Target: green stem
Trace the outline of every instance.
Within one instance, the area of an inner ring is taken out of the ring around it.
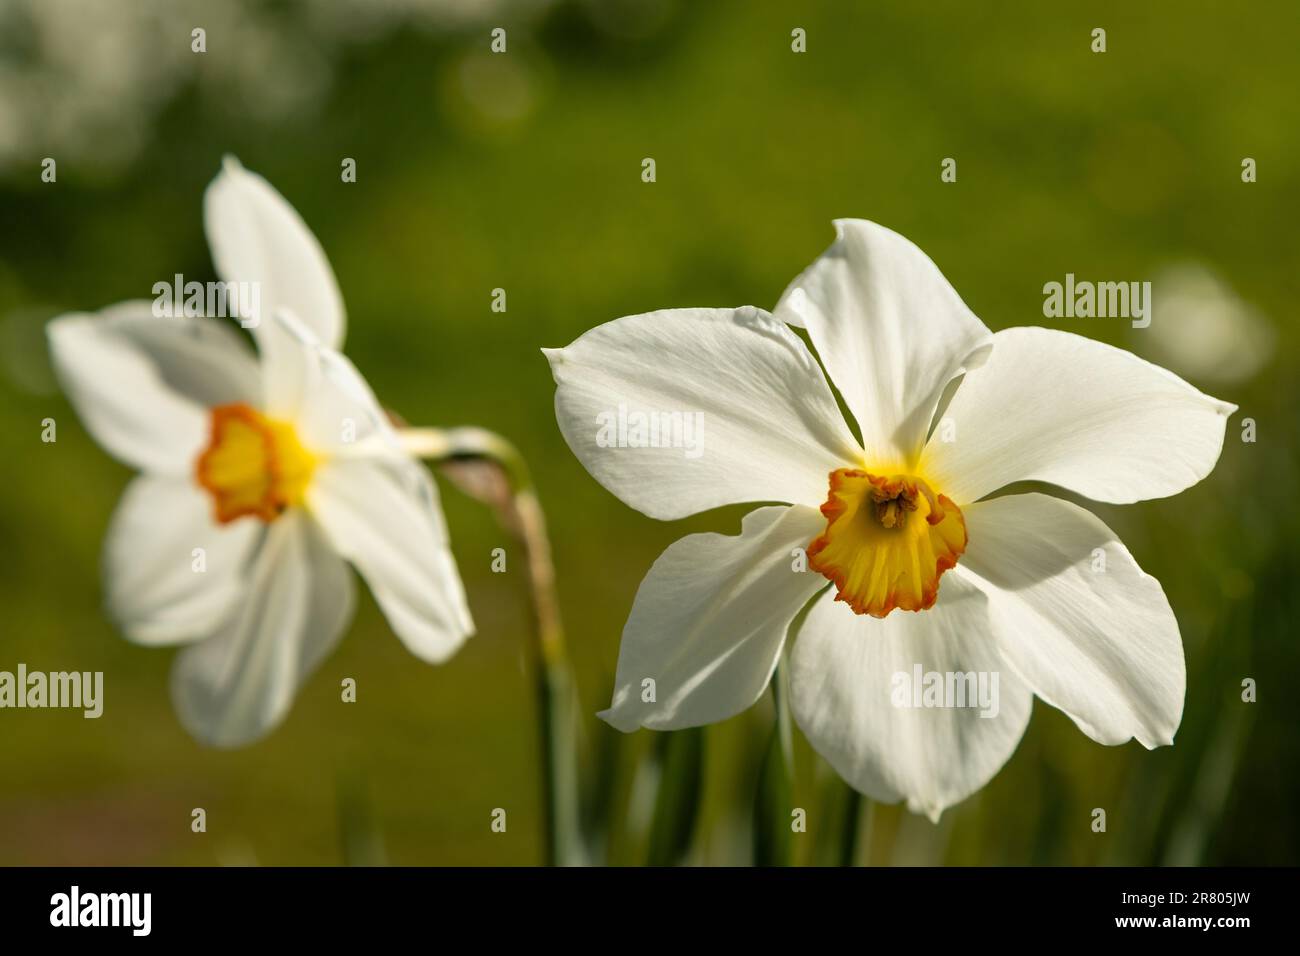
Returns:
[[[791,814],[793,798],[793,779],[792,733],[786,684],[786,665],[779,661],[771,682],[775,719],[771,737],[761,763],[754,807],[753,832],[753,859],[756,866],[790,866],[793,861],[793,832],[791,826]]]
[[[858,841],[864,798],[856,789],[845,783],[847,794],[841,824],[841,836],[837,866],[850,867],[856,865]]]
[[[787,767],[792,774],[793,766],[792,721],[789,708],[787,680],[788,669],[783,654],[774,671],[771,683],[772,688],[775,714],[775,729],[779,736],[781,751]]]
[[[568,668],[550,544],[543,511],[525,461],[513,445],[500,436],[478,427],[466,427],[450,429],[404,428],[398,431],[407,451],[436,464],[460,462],[484,462],[498,467],[509,485],[510,497],[503,521],[524,549],[533,615],[534,641],[531,648],[534,667],[542,758],[542,797],[545,809],[545,860],[548,865],[572,865],[581,862],[579,851],[577,765],[572,680]]]
[[[687,859],[700,808],[700,798],[703,785],[705,734],[703,726],[658,733],[655,740],[655,759],[658,765],[659,779],[646,856],[647,865],[654,867],[676,866]]]

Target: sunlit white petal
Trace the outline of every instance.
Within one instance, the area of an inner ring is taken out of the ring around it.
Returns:
[[[1198,482],[1211,471],[1222,449],[1227,418],[1236,407],[1203,394],[1173,374],[1120,349],[1065,332],[1025,326],[997,332],[992,353],[984,366],[966,375],[943,416],[944,423],[926,447],[921,468],[934,484],[961,506],[1019,480],[1037,480],[1052,483],[1098,501],[1125,503],[1172,495]]]
[[[435,485],[425,469],[411,460],[395,459],[338,459],[319,466],[308,494],[309,509],[325,530],[334,547],[353,564],[363,576],[392,627],[412,653],[435,664],[448,658],[474,630],[463,587],[448,545],[448,538]]]
[[[128,303],[104,310],[101,315],[69,314],[51,321],[47,330],[53,362],[63,389],[89,432],[104,449],[124,463],[146,471],[180,476],[192,473],[195,458],[208,438],[208,406],[224,402],[256,400],[258,392],[256,360],[228,324],[201,318],[159,318],[151,314],[149,303]]]
[[[767,686],[792,619],[811,596],[828,582],[815,572],[797,570],[794,549],[805,547],[825,524],[819,513],[809,507],[760,507],[744,518],[741,535],[692,534],[674,543],[658,559],[642,583],[622,637],[613,702],[600,716],[618,729],[629,731],[641,726],[667,730],[723,720],[751,706]]]
[[[245,170],[235,159],[227,157],[222,169],[203,197],[205,226],[216,270],[225,282],[257,283],[260,314],[248,317],[264,360],[275,371],[282,361],[293,361],[292,356],[284,356],[267,330],[268,320],[278,308],[292,311],[325,346],[340,348],[344,335],[344,307],[336,280],[321,245],[291,205],[263,177]],[[267,410],[278,412],[281,396],[273,393]]]
[[[352,454],[361,446],[378,445],[383,450],[394,452],[401,447],[386,415],[370,387],[350,360],[341,353],[325,345],[288,309],[279,309],[269,318],[263,337],[282,359],[274,370],[266,368],[268,393],[279,393],[282,413],[293,420],[301,438],[310,447],[320,452]]]
[[[602,485],[632,507],[654,518],[673,519],[728,503],[775,501],[815,505],[824,500],[829,471],[860,459],[860,451],[843,421],[822,372],[801,339],[760,309],[670,309],[622,318],[590,330],[566,348],[546,351],[557,386],[555,405],[559,426],[572,451]],[[660,427],[657,447],[637,447],[635,415],[677,416],[678,432]]]
[[[776,309],[777,318],[806,328],[821,359],[859,425],[869,462],[902,467],[914,461],[921,448],[943,388],[964,369],[981,363],[990,343],[990,332],[968,308],[929,257],[906,238],[882,226],[864,220],[844,219],[835,221],[837,237],[833,245],[788,287]]]
[[[298,688],[336,644],[353,611],[354,583],[346,564],[324,544],[308,517],[300,512],[289,512],[269,526],[252,566],[245,598],[214,631],[212,636],[179,652],[172,671],[172,698],[183,726],[202,743],[222,747],[242,746],[263,737],[283,719]]]
[[[943,810],[982,787],[1011,756],[1028,723],[1033,695],[1013,672],[1005,667],[990,633],[986,598],[977,588],[949,576],[945,578],[936,606],[924,612],[896,612],[883,619],[854,614],[829,591],[817,598],[800,628],[791,658],[791,700],[794,717],[814,748],[856,789],[881,802],[907,801],[908,808],[936,819]],[[911,685],[918,664],[922,674],[985,674],[988,689],[997,674],[996,716],[977,706],[952,707],[898,706],[898,694]]]
[[[207,637],[214,627],[247,592],[252,559],[267,526],[252,518],[221,525],[213,522],[211,497],[190,478],[144,475],[135,478],[128,486],[112,518],[104,546],[104,572],[109,614],[129,639],[144,644],[173,644]]]
[[[1147,748],[1171,743],[1181,720],[1185,689],[1184,657],[1177,623],[1159,582],[1143,572],[1126,548],[1102,521],[1078,506],[1045,494],[1010,495],[968,506],[964,511],[971,543],[956,573],[980,587],[988,597],[993,633],[1005,658],[1040,698],[1066,712],[1085,733],[1102,744],[1115,745],[1134,737]]]

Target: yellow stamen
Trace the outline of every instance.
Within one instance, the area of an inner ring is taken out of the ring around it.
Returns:
[[[827,521],[826,530],[807,547],[809,565],[837,585],[837,600],[846,601],[855,612],[882,618],[895,609],[920,610],[932,607],[937,598],[939,577],[955,565],[968,544],[963,514],[949,498],[936,493],[919,477],[903,475],[878,476],[859,469],[843,468],[831,473],[828,499],[820,508]]]
[[[267,522],[274,520],[287,508],[301,502],[317,460],[301,445],[293,425],[267,418],[246,404],[234,403],[212,408],[212,439],[196,463],[196,480],[213,495],[215,519],[220,523],[227,523],[243,516],[253,515]]]

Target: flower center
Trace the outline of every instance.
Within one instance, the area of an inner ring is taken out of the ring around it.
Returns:
[[[242,402],[213,407],[210,444],[197,460],[196,475],[198,483],[213,495],[216,520],[225,524],[245,515],[254,515],[267,522],[274,520],[288,507],[300,503],[317,461],[301,444],[292,424],[270,419]]]
[[[807,547],[808,564],[836,584],[838,600],[847,602],[855,613],[883,618],[896,608],[915,611],[932,607],[937,597],[939,577],[955,565],[968,544],[963,514],[949,498],[937,494],[919,477],[904,475],[880,476],[858,469],[841,468],[830,474],[828,499],[820,508],[827,521],[826,530]]]

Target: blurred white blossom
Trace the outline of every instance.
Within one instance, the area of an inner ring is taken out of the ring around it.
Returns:
[[[330,86],[335,59],[349,46],[373,41],[405,26],[438,33],[466,30],[507,19],[513,24],[550,5],[550,0],[297,0],[276,4],[260,0],[232,0],[219,4],[197,0],[132,0],[128,4],[97,0],[0,0],[0,170],[44,157],[91,158],[100,166],[125,165],[148,143],[155,118],[188,85],[231,99],[264,123],[315,108]],[[206,31],[206,54],[191,50],[191,32],[200,27]]]
[[[1149,338],[1151,359],[1184,375],[1220,384],[1238,383],[1251,377],[1266,363],[1272,352],[1275,336],[1274,328],[1260,311],[1239,297],[1227,283],[1206,266],[1196,263],[1185,263],[1165,269],[1153,282],[1153,319],[1151,325],[1139,334]]]

